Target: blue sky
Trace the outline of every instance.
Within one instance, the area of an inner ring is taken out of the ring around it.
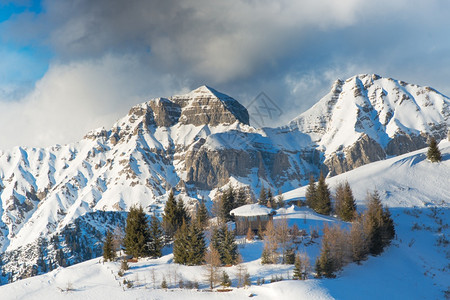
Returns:
[[[338,78],[344,79],[360,73],[373,73],[421,85],[431,86],[445,94],[450,96],[450,39],[447,32],[450,27],[450,2],[446,0],[381,0],[377,1],[355,0],[301,0],[297,1],[245,0],[222,1],[192,0],[131,0],[18,0],[14,1],[0,1],[0,127],[3,133],[0,139],[0,149],[10,148],[15,145],[46,146],[79,140],[88,130],[103,126],[109,127],[133,105],[154,97],[171,95],[188,91],[204,83],[234,97],[246,106],[262,91],[275,101],[283,113],[272,125],[284,124],[318,101]]]

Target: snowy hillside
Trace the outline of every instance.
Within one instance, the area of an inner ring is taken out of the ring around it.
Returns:
[[[94,299],[100,298],[119,299],[128,298],[189,299],[246,299],[251,295],[257,299],[440,299],[448,297],[450,277],[448,259],[449,253],[449,242],[450,196],[448,187],[450,175],[450,141],[440,143],[443,159],[441,163],[431,163],[425,159],[425,149],[380,162],[373,163],[327,180],[331,188],[338,182],[348,179],[358,202],[358,209],[363,209],[366,192],[376,188],[381,194],[383,203],[389,206],[396,226],[397,237],[381,256],[371,257],[361,265],[351,264],[345,267],[336,279],[309,279],[305,281],[285,280],[292,275],[292,265],[261,265],[262,242],[258,241],[244,243],[242,238],[239,250],[244,260],[243,264],[251,275],[252,286],[245,288],[236,288],[236,266],[223,268],[230,276],[234,286],[230,292],[208,292],[204,267],[191,267],[174,264],[170,249],[165,249],[165,255],[159,259],[145,259],[137,263],[133,263],[122,279],[118,274],[120,263],[102,263],[100,258],[66,268],[59,268],[47,274],[23,280],[0,287],[0,293],[10,299],[30,299],[43,298]],[[309,232],[313,227],[320,228],[325,223],[341,222],[331,217],[319,216],[307,208],[287,207],[278,210],[276,220],[286,217],[290,225],[295,224]],[[318,252],[319,240],[310,243],[307,236],[299,246],[299,250],[305,250],[313,261]],[[305,187],[284,194],[286,201],[304,198]],[[199,282],[199,290],[177,287],[180,279],[186,282]],[[163,275],[170,282],[168,290],[161,289],[160,285]],[[274,276],[283,276],[284,281],[268,283]],[[123,279],[132,281],[133,287],[124,286]],[[266,284],[256,285],[264,277]]]

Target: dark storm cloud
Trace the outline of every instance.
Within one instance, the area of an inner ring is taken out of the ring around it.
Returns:
[[[271,123],[282,124],[308,108],[327,92],[335,79],[348,77],[361,73],[374,73],[434,87],[449,95],[450,48],[447,30],[450,26],[448,0],[418,1],[371,1],[355,0],[341,1],[327,0],[281,1],[259,0],[224,1],[188,0],[183,1],[95,0],[75,0],[69,1],[47,0],[42,2],[43,12],[39,14],[24,14],[0,26],[2,39],[24,43],[30,42],[49,49],[54,55],[49,72],[34,95],[34,102],[39,103],[41,95],[57,103],[62,100],[50,96],[55,85],[49,83],[51,75],[60,72],[65,75],[59,77],[58,84],[63,86],[84,77],[82,72],[93,73],[91,81],[76,82],[84,89],[84,100],[80,106],[98,100],[97,106],[126,107],[138,102],[137,98],[143,96],[167,96],[206,84],[231,95],[246,104],[262,91],[272,98],[285,113]],[[121,97],[99,97],[98,86],[112,96],[118,90]],[[127,84],[126,90],[120,85],[121,81]],[[125,112],[117,110],[115,117]]]

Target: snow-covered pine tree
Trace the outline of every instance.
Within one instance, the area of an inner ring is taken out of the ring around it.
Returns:
[[[430,140],[429,147],[427,153],[427,159],[431,161],[432,162],[440,162],[442,159],[441,153],[438,146],[436,139],[433,137],[431,137]]]
[[[108,229],[103,247],[103,257],[105,261],[111,261],[115,259],[116,255],[116,254],[113,247],[113,238],[112,234]]]
[[[125,232],[124,243],[126,253],[135,257],[144,257],[148,255],[148,249],[147,244],[150,240],[148,223],[146,214],[145,214],[141,205],[131,207],[127,217]]]

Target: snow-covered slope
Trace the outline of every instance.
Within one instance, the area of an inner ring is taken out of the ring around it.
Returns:
[[[426,155],[427,149],[423,149],[382,161],[372,163],[333,177],[327,179],[328,184],[332,190],[340,182],[348,181],[354,191],[354,195],[357,201],[357,205],[363,207],[365,206],[366,197],[368,192],[373,192],[376,188],[382,197],[383,204],[391,208],[412,207],[422,208],[426,207],[439,206],[450,207],[450,141],[443,141],[439,144],[442,154],[442,161],[438,163],[432,163],[426,159]],[[287,201],[297,199],[301,199],[305,197],[307,186],[299,188],[283,194]]]

